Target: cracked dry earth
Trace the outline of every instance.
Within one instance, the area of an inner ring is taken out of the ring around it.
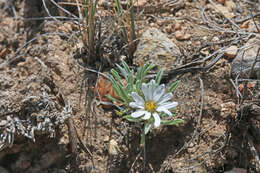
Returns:
[[[73,21],[33,20],[15,20],[12,8],[15,7],[16,15],[26,17],[37,17],[48,16],[41,2],[26,0],[18,0],[6,5],[4,1],[0,1],[1,12],[0,27],[0,115],[2,121],[8,116],[17,116],[23,120],[32,119],[33,123],[36,119],[45,108],[32,104],[24,105],[24,99],[34,96],[44,99],[43,93],[47,94],[49,100],[54,102],[55,106],[47,113],[58,117],[69,99],[72,107],[72,114],[73,126],[76,131],[76,148],[71,140],[75,139],[70,133],[72,127],[66,123],[62,123],[55,126],[55,133],[35,131],[35,141],[18,134],[14,135],[14,141],[11,147],[5,146],[0,152],[0,172],[7,173],[15,173],[19,172],[30,173],[56,173],[95,172],[99,173],[108,172],[114,173],[135,172],[144,172],[143,164],[144,158],[139,146],[140,136],[140,127],[126,121],[114,113],[115,108],[103,108],[96,96],[94,89],[98,75],[85,69],[89,68],[98,70],[103,61],[99,61],[88,66],[82,60],[86,54],[76,55],[84,49],[81,37],[77,32],[79,28]],[[180,86],[174,91],[174,100],[178,101],[177,116],[186,122],[177,127],[166,126],[156,129],[148,135],[146,153],[146,172],[208,172],[212,173],[229,171],[235,168],[241,168],[240,171],[257,172],[257,161],[253,155],[246,139],[248,131],[259,130],[259,121],[254,114],[248,111],[241,115],[235,88],[230,81],[231,77],[231,59],[224,56],[206,72],[192,72],[171,78],[164,79],[165,84],[169,84],[177,78],[181,80]],[[185,54],[196,54],[197,49],[203,42],[202,38],[215,36],[214,31],[203,30],[190,22],[185,23],[185,17],[179,20],[194,39],[179,41],[167,29],[176,24],[176,20],[170,20],[166,17],[175,17],[180,14],[189,14],[199,18],[201,13],[194,2],[188,1],[181,1],[184,5],[174,13],[160,11],[153,14],[145,14],[137,16],[137,32],[139,36],[148,27],[156,27],[167,34],[170,39],[180,47]],[[126,52],[122,53],[106,62],[102,71],[107,72],[112,66]],[[114,49],[120,50],[125,45],[115,33],[116,43],[111,44]],[[256,133],[250,132],[258,153],[260,149]],[[58,15],[58,10],[52,3],[48,2],[47,7],[53,14]],[[221,45],[214,45],[208,50],[202,51],[200,56],[206,55],[207,51],[211,52]],[[193,61],[186,56],[181,62],[184,64]],[[229,38],[227,33],[218,37]],[[104,22],[103,30],[108,25]],[[207,2],[199,1],[202,5]],[[108,54],[104,57],[111,58]],[[253,123],[256,129],[252,128]],[[258,93],[254,89],[253,93]],[[157,2],[153,2],[155,6]]]

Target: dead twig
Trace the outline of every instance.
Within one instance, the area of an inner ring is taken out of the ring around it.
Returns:
[[[46,5],[45,0],[42,0],[42,3],[46,12],[47,12],[48,16],[54,20],[54,21],[59,22],[61,21],[59,21],[51,15]]]
[[[252,20],[251,19],[256,17],[259,16],[260,16],[260,12],[258,12],[254,14],[251,13],[252,15],[243,19],[240,19],[234,21],[237,23],[242,23],[248,20]]]
[[[141,150],[136,157],[134,161],[131,166],[129,173],[131,173],[135,171],[133,169],[136,162],[141,155],[142,154],[142,150]]]
[[[199,117],[198,122],[197,128],[196,129],[200,127],[201,123],[202,114],[203,110],[204,102],[204,87],[203,82],[201,78],[199,78],[201,91],[201,104]]]
[[[250,12],[251,16],[253,20],[253,22],[258,32],[259,34],[260,32],[260,31],[256,23],[255,18],[252,13],[250,10]]]
[[[249,73],[248,78],[251,78],[253,75],[254,68],[257,62],[258,62],[258,58],[260,54],[258,53],[260,53],[260,49],[259,47],[254,61],[252,65]]]
[[[208,0],[213,6],[216,10],[217,8],[217,11],[219,11],[227,20],[239,30],[240,30],[240,27],[233,21],[228,17],[219,9],[218,9],[216,5],[212,0]]]

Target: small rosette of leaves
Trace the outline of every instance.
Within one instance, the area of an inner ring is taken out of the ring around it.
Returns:
[[[135,78],[134,71],[130,69],[130,68],[125,61],[122,61],[122,65],[121,66],[117,64],[116,65],[119,70],[119,72],[118,73],[115,69],[111,69],[111,74],[109,78],[113,85],[113,88],[120,99],[120,100],[110,95],[106,96],[113,101],[114,101],[121,104],[123,103],[126,107],[129,107],[129,104],[132,100],[130,93],[135,92],[141,94],[141,86],[144,81],[145,83],[145,77],[156,65],[153,64],[149,65],[145,64],[144,66],[138,68],[137,72],[137,76]],[[125,85],[123,81],[126,81],[126,85]]]

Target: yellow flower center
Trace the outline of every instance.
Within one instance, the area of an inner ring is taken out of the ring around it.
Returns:
[[[145,104],[145,110],[149,111],[150,112],[155,112],[157,107],[157,103],[153,101],[147,101]]]

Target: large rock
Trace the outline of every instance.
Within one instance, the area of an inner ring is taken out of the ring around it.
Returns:
[[[260,47],[260,38],[251,38],[245,45],[246,47],[249,46],[249,48],[246,48],[239,51],[235,59],[233,60],[232,65],[232,73],[233,77],[236,77],[239,73],[241,77],[247,78],[251,70],[251,68],[256,58],[258,50]],[[258,60],[255,65],[253,69],[253,75],[260,79],[260,55],[258,55]]]
[[[149,28],[148,30],[143,33],[138,44],[136,52],[134,54],[134,63],[137,64],[141,65],[147,63],[153,63],[157,65],[161,68],[166,71],[171,69],[177,66],[180,59],[181,53],[178,47],[163,33],[157,29],[155,28]]]

